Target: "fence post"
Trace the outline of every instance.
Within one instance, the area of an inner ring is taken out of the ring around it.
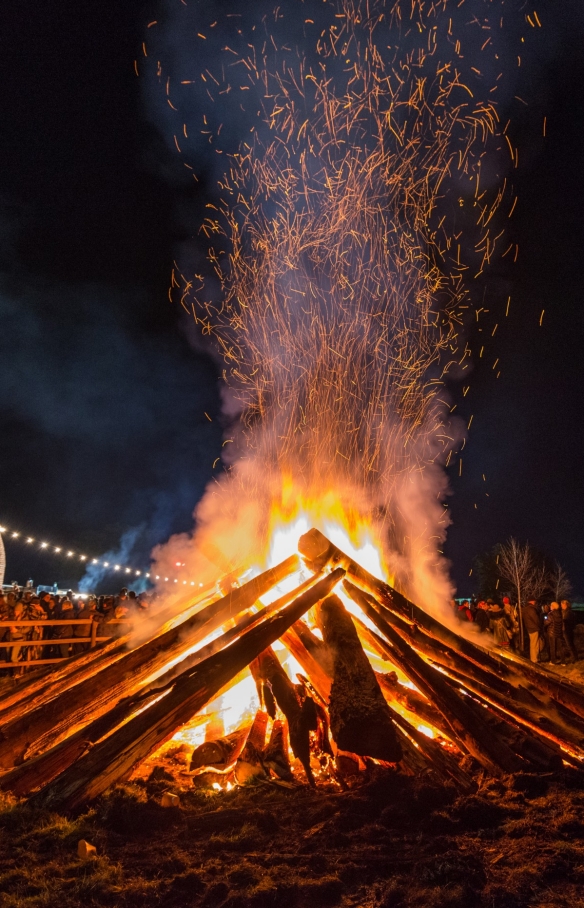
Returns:
[[[97,628],[98,624],[97,621],[92,620],[91,625],[91,641],[90,648],[92,649],[96,647]]]

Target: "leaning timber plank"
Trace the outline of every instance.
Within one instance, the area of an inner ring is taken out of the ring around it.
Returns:
[[[347,593],[361,608],[369,619],[375,624],[382,635],[391,643],[393,661],[399,660],[399,667],[426,698],[441,712],[448,724],[457,746],[471,754],[492,775],[520,771],[524,765],[523,761],[503,742],[494,737],[487,724],[479,720],[467,706],[462,695],[451,689],[439,672],[420,657],[385,620],[374,607],[375,600],[351,583],[345,580],[344,585]]]
[[[506,678],[493,674],[436,638],[425,633],[421,628],[413,626],[392,613],[381,610],[382,614],[407,643],[425,658],[440,666],[461,682],[461,686],[472,692],[494,707],[495,703],[505,712],[508,721],[527,729],[534,734],[568,750],[574,756],[578,757],[584,743],[584,729],[580,718],[570,712],[566,712],[552,699],[533,690],[531,686],[518,684],[514,678]],[[391,660],[393,651],[386,646],[387,657]],[[377,645],[383,649],[383,641],[378,638]]]
[[[552,672],[507,654],[503,655],[493,650],[489,650],[453,631],[387,584],[372,575],[334,545],[319,530],[311,529],[299,539],[299,551],[313,566],[321,568],[327,563],[345,566],[348,577],[359,587],[370,593],[385,607],[422,627],[427,632],[452,648],[458,650],[479,667],[485,667],[517,684],[525,685],[526,679],[537,689],[580,717],[584,719],[584,687],[559,677]]]
[[[130,635],[128,634],[97,647],[74,656],[69,659],[62,659],[53,670],[48,669],[31,676],[27,675],[17,681],[14,687],[0,693],[0,723],[6,721],[7,714],[14,711],[15,706],[18,712],[22,709],[30,709],[57,696],[60,691],[72,686],[124,655]],[[46,640],[35,645],[48,646],[60,641]]]
[[[181,656],[221,625],[252,605],[259,597],[298,568],[298,556],[292,556],[277,566],[267,571],[203,609],[185,621],[128,653],[95,675],[85,679],[56,698],[22,715],[18,715],[0,726],[0,769],[8,770],[27,756],[31,756],[48,748],[86,724],[89,719],[98,717],[141,686],[152,681],[174,660],[179,660]]]
[[[399,683],[394,673],[384,675],[376,673],[377,680],[384,695],[389,704],[397,703],[420,722],[438,730],[441,734],[450,740],[450,728],[443,716],[424,696]]]
[[[26,761],[0,777],[0,789],[22,796],[48,783],[77,759],[91,746],[111,732],[122,722],[129,718],[138,708],[142,709],[173,685],[176,674],[184,672],[218,652],[243,633],[286,605],[308,586],[312,585],[312,578],[293,591],[256,613],[248,613],[232,628],[176,665],[162,676],[157,682],[136,694],[121,701],[111,710],[51,748]]]
[[[295,757],[301,762],[310,786],[315,788],[315,781],[310,765],[310,731],[316,730],[317,726],[314,702],[308,697],[302,702],[294,684],[290,680],[272,648],[268,646],[249,666],[256,683],[268,685],[278,706],[286,718],[288,724],[290,745]]]
[[[341,750],[393,763],[398,762],[402,755],[389,709],[368,659],[364,652],[352,619],[337,596],[331,595],[322,602],[318,609],[317,618],[324,642],[331,652],[333,661],[333,681],[330,694],[329,709],[331,732],[337,747]]]
[[[581,686],[546,669],[531,663],[510,653],[502,653],[494,649],[486,649],[474,642],[454,634],[453,641],[449,642],[451,632],[444,628],[444,633],[438,633],[434,622],[431,631],[419,624],[415,626],[415,633],[411,626],[409,630],[415,640],[422,628],[427,641],[431,638],[446,651],[455,652],[469,664],[471,673],[476,669],[480,673],[489,672],[494,681],[505,680],[516,689],[527,690],[536,698],[547,704],[552,703],[569,711],[578,724],[584,717],[584,691]],[[408,623],[395,612],[376,600],[378,609],[389,623],[403,630]]]
[[[397,711],[391,710],[393,722],[406,733],[420,751],[428,763],[439,777],[454,784],[457,789],[464,793],[470,793],[477,790],[477,785],[470,775],[459,766],[455,756],[447,751],[438,743],[421,732]]]
[[[318,530],[312,529],[299,540],[299,551],[313,566],[321,568],[327,563],[340,564],[346,568],[348,577],[359,587],[372,594],[380,606],[383,614],[384,608],[420,626],[429,634],[463,655],[476,666],[506,679],[515,686],[525,687],[527,680],[535,690],[544,694],[579,717],[584,717],[584,689],[572,682],[566,682],[546,670],[492,650],[488,650],[447,628],[436,619],[414,604],[386,583],[373,576],[335,546]]]
[[[256,657],[276,640],[313,605],[328,594],[344,573],[340,568],[321,580],[279,613],[269,618],[222,651],[206,660],[184,678],[179,677],[167,695],[124,725],[66,770],[53,782],[30,799],[31,806],[43,804],[54,809],[75,809],[99,795],[110,786],[127,777],[135,767],[164,743]]]
[[[298,622],[281,636],[282,641],[304,670],[317,693],[324,702],[328,703],[331,685],[331,676],[325,672],[320,664],[306,646],[298,632],[298,625],[302,622]]]
[[[546,669],[525,660],[519,664],[506,655],[500,659],[508,666],[512,666],[515,674],[520,674],[532,685],[538,690],[544,693],[579,717],[584,719],[584,688],[574,682]]]
[[[32,758],[0,776],[0,789],[21,797],[25,796],[49,783],[65,769],[81,757],[90,747],[133,715],[138,708],[145,708],[160,695],[156,692],[134,696],[121,701],[114,708],[47,751]]]
[[[447,667],[444,672],[461,687],[480,698],[494,710],[503,716],[509,721],[513,721],[519,726],[527,729],[535,735],[547,740],[558,746],[575,760],[580,768],[584,768],[584,736],[562,722],[562,717],[542,709],[536,709],[496,691],[489,685],[482,684],[475,678],[468,678]]]
[[[301,537],[297,549],[313,569],[321,569],[327,564],[343,566],[347,572],[347,576],[356,586],[370,594],[383,606],[409,622],[417,624],[427,632],[454,648],[464,653],[469,659],[474,660],[481,666],[487,665],[493,672],[505,675],[513,671],[512,667],[494,654],[483,649],[459,635],[409,600],[385,582],[376,578],[332,543],[319,531],[313,528]]]

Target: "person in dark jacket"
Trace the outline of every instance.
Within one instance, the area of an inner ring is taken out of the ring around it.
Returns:
[[[521,617],[525,631],[529,635],[530,653],[530,660],[535,663],[539,662],[539,643],[542,627],[541,616],[535,599],[530,599],[527,604],[521,608]]]
[[[563,623],[562,614],[559,603],[555,601],[551,603],[549,618],[548,640],[550,651],[550,661],[554,664],[561,664],[563,653]]]
[[[511,603],[509,597],[503,597],[503,611],[505,612],[511,632],[511,648],[516,652],[520,652],[520,633],[519,622],[516,615],[517,611]]]
[[[458,605],[455,613],[458,620],[462,623],[472,622],[474,619],[472,612],[470,608],[470,604],[466,599]]]
[[[73,631],[74,638],[86,638],[91,635],[92,619],[96,619],[96,607],[97,603],[94,596],[90,596],[83,604],[77,615],[78,619],[86,618],[90,619],[89,624],[75,625]],[[88,641],[73,643],[73,655],[89,649],[92,644]]]
[[[481,634],[488,631],[490,622],[487,604],[484,600],[480,600],[478,603],[475,615],[475,624]]]
[[[574,629],[575,621],[570,602],[566,600],[562,600],[561,605],[561,610],[563,622],[563,642],[570,655],[570,662],[576,662],[578,658],[574,637]]]
[[[509,620],[503,609],[497,604],[493,604],[488,612],[490,623],[490,627],[493,633],[495,645],[502,647],[509,648],[511,637],[511,625]]]
[[[73,625],[69,624],[55,626],[55,637],[57,640],[71,638],[73,635]],[[62,620],[74,618],[73,603],[70,599],[66,599],[61,602],[60,611],[61,611],[60,618]],[[70,643],[59,643],[58,647],[61,657],[66,658],[69,656],[70,648]]]

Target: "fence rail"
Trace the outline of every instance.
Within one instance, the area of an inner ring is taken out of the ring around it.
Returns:
[[[0,650],[12,650],[17,647],[26,651],[26,661],[0,663],[0,666],[16,668],[33,667],[58,663],[69,657],[61,655],[57,657],[48,659],[30,659],[30,652],[32,648],[55,646],[70,644],[89,644],[89,648],[94,648],[98,643],[112,639],[114,634],[98,635],[98,629],[108,627],[123,625],[129,626],[132,622],[122,619],[114,619],[103,621],[91,618],[51,619],[40,618],[21,620],[0,620],[0,636],[3,628],[41,628],[59,626],[70,626],[91,625],[90,635],[62,638],[47,638],[29,639],[25,637],[14,640],[0,640]]]

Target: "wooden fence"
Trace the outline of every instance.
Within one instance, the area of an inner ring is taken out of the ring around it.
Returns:
[[[0,667],[34,667],[58,663],[69,656],[63,656],[47,659],[31,659],[31,648],[40,647],[58,646],[62,644],[89,644],[89,648],[93,648],[100,642],[111,639],[115,634],[98,635],[98,630],[118,625],[124,625],[128,626],[132,623],[125,619],[116,619],[101,621],[94,618],[48,619],[39,618],[24,620],[6,620],[0,621],[0,636],[3,636],[3,628],[39,628],[43,629],[50,626],[58,626],[91,625],[89,635],[63,638],[57,638],[45,639],[44,636],[38,639],[30,639],[24,638],[13,640],[0,640],[0,650],[10,650],[19,647],[26,650],[26,659],[21,661],[0,663]]]

